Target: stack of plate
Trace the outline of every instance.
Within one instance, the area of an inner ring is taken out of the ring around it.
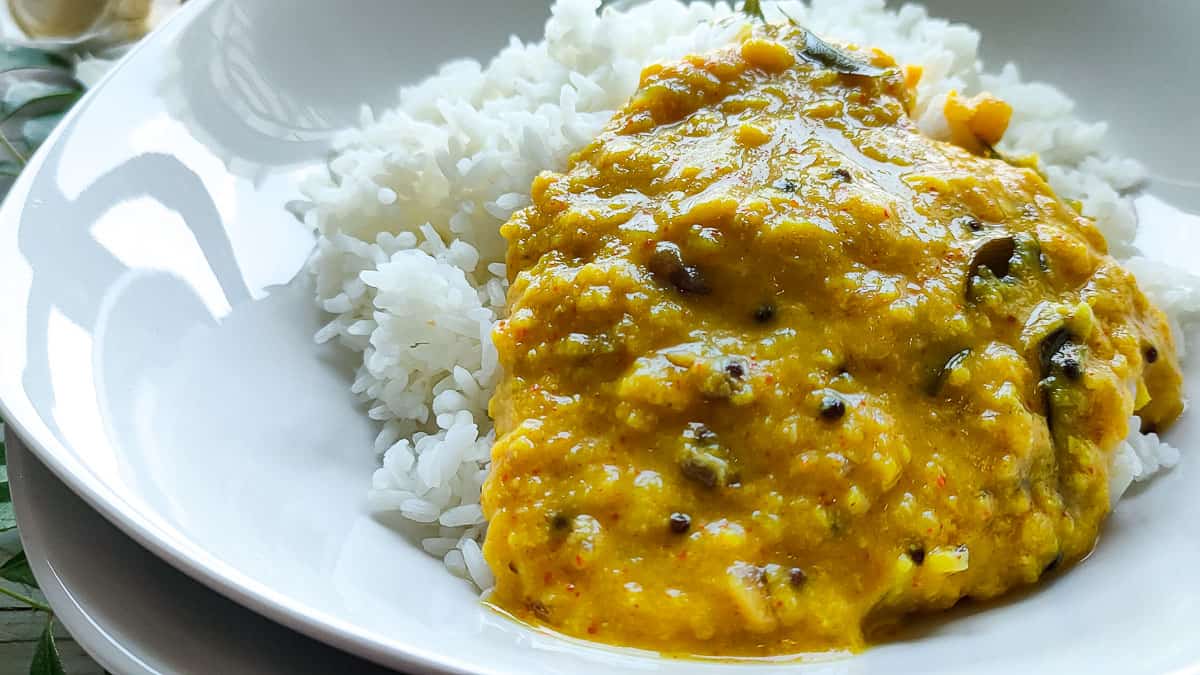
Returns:
[[[28,166],[0,213],[0,401],[14,437],[9,452],[13,491],[29,555],[44,591],[71,631],[104,666],[117,673],[368,673],[387,667],[437,673],[797,672],[797,664],[683,662],[583,645],[527,630],[481,607],[472,589],[366,509],[364,489],[377,460],[370,451],[375,429],[347,392],[352,366],[334,349],[311,341],[321,321],[302,270],[313,236],[284,209],[301,175],[321,168],[334,131],[355,122],[360,105],[393,105],[397,84],[423,77],[446,59],[493,54],[513,33],[535,38],[545,18],[546,2],[393,1],[194,0],[129,55],[74,111]],[[1095,557],[1039,592],[931,630],[919,639],[886,645],[850,660],[804,666],[823,672],[1010,672],[1019,669],[1128,673],[1200,668],[1200,508],[1191,419],[1171,436],[1185,451],[1184,462],[1150,489],[1123,500]],[[1182,206],[1200,208],[1194,122],[1198,94],[1192,64],[1200,54],[1190,28],[1200,22],[1200,8],[1189,2],[947,2],[944,12],[984,29],[987,56],[1009,55],[1071,91],[1094,117],[1112,119],[1119,142],[1156,172],[1155,191]],[[1173,259],[1195,260],[1194,234],[1181,230],[1151,245],[1174,250]]]

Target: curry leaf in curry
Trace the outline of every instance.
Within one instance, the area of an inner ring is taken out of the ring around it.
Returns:
[[[807,60],[842,74],[872,77],[879,77],[885,74],[886,70],[857,59],[838,48],[824,41],[812,31],[802,26],[796,20],[780,9],[791,25],[801,30],[804,36],[804,44],[801,49],[801,56]],[[751,16],[763,17],[758,1],[753,3],[756,12]],[[750,13],[749,2],[743,11]]]
[[[810,30],[802,26],[791,17],[784,13],[791,25],[800,29],[804,36],[804,43],[800,53],[806,60],[842,74],[875,77],[883,76],[886,70],[862,61],[851,56],[823,40]],[[760,0],[745,0],[742,6],[742,12],[751,18],[767,23]]]
[[[1037,173],[1044,181],[1048,178],[1039,165],[1036,154],[1024,157],[1012,157],[1000,151],[994,146],[979,140],[982,147],[982,155],[991,159],[996,159],[1004,162],[1014,167],[1031,169]]]
[[[932,396],[936,396],[940,394],[951,373],[965,362],[970,356],[973,351],[969,348],[965,348],[950,356],[945,363],[936,369],[927,388],[927,393]]]
[[[760,0],[746,0],[743,4],[742,11],[749,16],[764,22],[766,21],[765,16],[762,9]]]
[[[802,50],[802,55],[809,60],[830,69],[843,74],[876,77],[882,76],[886,71],[880,68],[864,62],[852,57],[843,51],[827,43],[810,30],[804,28],[805,44]]]

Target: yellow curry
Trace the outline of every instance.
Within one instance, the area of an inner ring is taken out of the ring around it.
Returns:
[[[945,108],[955,144],[921,135],[910,116],[918,71],[900,69],[885,53],[833,48],[798,27],[760,25],[726,48],[645,69],[638,91],[596,140],[573,156],[565,173],[544,172],[532,184],[532,205],[507,222],[510,315],[493,334],[506,375],[491,405],[499,434],[482,500],[490,522],[484,551],[497,579],[490,601],[518,618],[586,639],[680,654],[761,655],[862,648],[876,631],[914,612],[950,607],[963,597],[990,598],[1087,556],[1109,509],[1109,463],[1135,411],[1147,426],[1163,427],[1181,412],[1180,374],[1167,322],[1112,257],[1094,223],[1054,194],[1037,171],[998,159],[990,150],[1007,125],[1010,109],[997,99],[951,97]]]

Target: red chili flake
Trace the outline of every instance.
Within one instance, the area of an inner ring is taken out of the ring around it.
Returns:
[[[944,487],[946,483],[946,479],[944,475],[939,474],[938,478],[937,479],[937,483],[939,487]]]
[[[551,572],[548,571],[544,573],[544,579],[543,577],[544,584],[549,585],[552,583],[553,576]]]
[[[588,626],[587,631],[590,634],[596,634],[598,631],[598,627],[593,624]]]
[[[582,567],[584,566],[584,562],[581,556],[582,555],[576,555],[575,560],[575,562],[578,567]]]
[[[890,213],[889,209],[885,208],[884,207],[883,212],[884,218],[890,218]]]
[[[615,521],[620,519],[620,515],[617,513],[612,513],[611,515],[611,519]]]
[[[682,551],[677,555],[678,559],[683,560],[687,558],[687,551]]]

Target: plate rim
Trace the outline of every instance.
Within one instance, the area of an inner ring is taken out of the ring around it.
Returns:
[[[6,435],[5,442],[12,489],[12,500],[18,523],[21,542],[39,589],[54,610],[54,615],[89,656],[108,672],[123,673],[130,675],[163,675],[163,671],[152,668],[134,654],[134,650],[116,643],[81,607],[44,552],[43,537],[39,526],[30,527],[33,507],[26,496],[25,475],[26,464],[34,453],[15,431]]]
[[[280,625],[202,585],[130,539],[61,482],[14,433],[1,433],[8,443],[9,464],[12,469],[13,502],[21,528],[22,543],[39,586],[58,619],[84,651],[107,672],[134,675],[173,675],[196,672],[264,673],[292,675],[366,671],[374,675],[393,671]],[[173,613],[181,600],[189,607],[198,606],[202,612]],[[185,634],[194,643],[184,650],[176,649],[175,644]],[[99,566],[89,552],[98,545],[102,550]],[[56,525],[71,528],[69,534],[55,531]],[[108,581],[116,574],[115,587]],[[271,648],[262,649],[266,639]]]

